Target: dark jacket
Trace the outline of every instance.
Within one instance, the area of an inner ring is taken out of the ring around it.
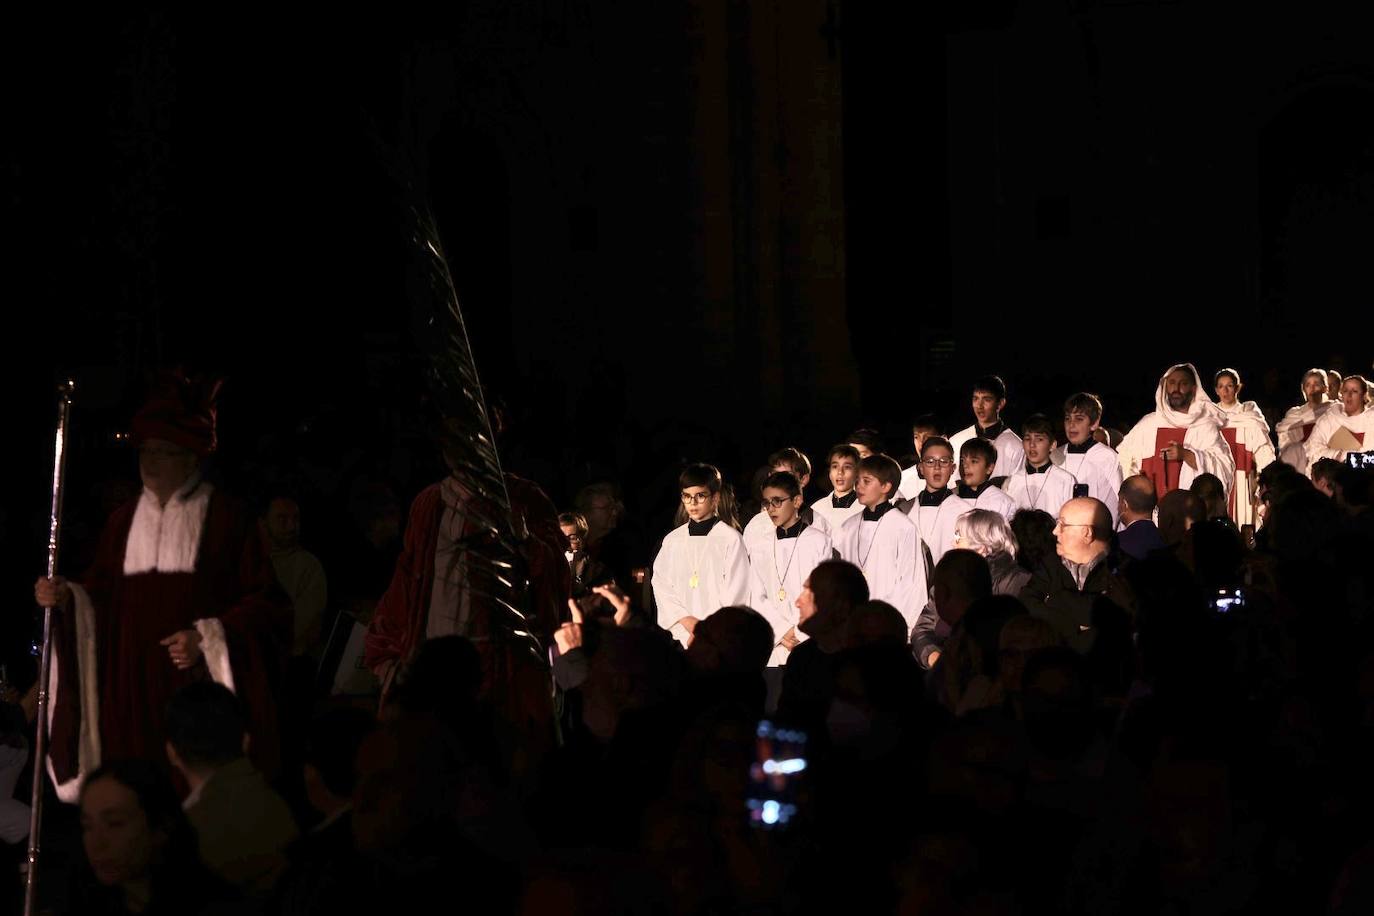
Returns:
[[[1057,555],[1043,561],[1022,590],[1021,599],[1031,614],[1049,623],[1067,645],[1084,654],[1091,650],[1102,622],[1097,617],[1115,607],[1117,616],[1123,613],[1133,619],[1135,601],[1130,586],[1117,574],[1115,558],[1109,554],[1090,571],[1081,590],[1077,587],[1073,575]],[[1109,602],[1104,608],[1098,605],[1104,599]]]
[[[1147,519],[1134,522],[1118,533],[1117,538],[1120,551],[1132,559],[1143,560],[1154,550],[1166,546],[1154,522]]]

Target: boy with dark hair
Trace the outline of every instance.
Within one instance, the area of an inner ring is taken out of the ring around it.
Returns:
[[[1122,478],[1122,471],[1118,454],[1114,449],[1096,440],[1094,434],[1100,425],[1104,409],[1099,398],[1091,393],[1079,392],[1068,398],[1064,405],[1064,427],[1067,442],[1052,452],[1052,461],[1073,476],[1076,482],[1076,495],[1093,497],[1107,506],[1112,517],[1113,527],[1118,523],[1119,495]]]
[[[923,571],[928,575],[946,551],[953,547],[955,523],[959,515],[974,508],[973,504],[961,498],[949,486],[956,463],[953,449],[949,441],[940,437],[930,437],[923,443],[922,462],[924,488],[904,508],[916,526],[926,555],[927,566]]]
[[[874,430],[866,428],[861,428],[849,434],[845,441],[858,452],[861,458],[866,458],[876,454],[880,454],[884,452],[881,436]]]
[[[652,583],[659,625],[670,632],[685,648],[696,625],[722,607],[742,604],[748,600],[749,582],[748,556],[742,536],[731,525],[723,523],[718,513],[723,484],[720,472],[709,464],[693,464],[684,469],[679,478],[680,496],[688,520],[665,537],[653,564]]]
[[[191,788],[183,807],[196,830],[201,860],[220,877],[251,896],[262,898],[270,892],[287,867],[286,848],[297,837],[297,828],[288,806],[247,758],[246,720],[238,698],[225,686],[208,680],[185,685],[170,699],[166,712],[167,756]]]
[[[1024,461],[1021,438],[1007,427],[1000,415],[1006,404],[1006,385],[999,376],[987,375],[974,381],[971,403],[975,418],[975,423],[950,437],[949,443],[956,456],[960,454],[964,443],[974,438],[986,439],[995,446],[998,456],[997,465],[1009,473]],[[959,474],[956,466],[954,478],[958,480]]]
[[[1009,522],[1016,509],[1015,501],[991,481],[996,469],[998,454],[992,443],[980,438],[973,438],[963,444],[960,454],[960,465],[961,477],[956,488],[957,495],[977,508],[996,512]]]
[[[825,517],[831,538],[837,538],[839,530],[847,519],[862,512],[863,506],[858,503],[855,488],[861,456],[852,445],[842,443],[832,446],[827,456],[829,479],[832,484],[832,492],[813,503],[811,507],[816,517]]]
[[[1338,478],[1344,465],[1332,458],[1322,458],[1313,464],[1311,480],[1318,491],[1331,498],[1336,498]]]
[[[870,599],[888,602],[902,614],[909,632],[927,598],[926,578],[920,542],[915,524],[890,501],[901,479],[901,468],[889,455],[871,455],[860,462],[856,491],[863,508],[862,514],[846,520],[834,542],[839,557],[861,568],[869,586]]]
[[[938,421],[933,414],[923,414],[914,420],[912,426],[912,439],[914,448],[915,462],[909,467],[903,470],[901,484],[899,489],[901,498],[913,498],[924,489],[921,473],[920,454],[926,438],[942,435]]]
[[[798,480],[803,496],[811,474],[811,462],[801,451],[792,447],[786,447],[770,455],[768,459],[769,475],[781,472],[790,473]],[[760,511],[751,518],[742,533],[747,544],[757,538],[765,539],[772,537],[775,526],[765,508],[761,506]],[[828,536],[830,529],[829,521],[823,516],[818,518],[810,507],[803,502],[800,511],[800,518],[809,526],[818,528]]]
[[[790,651],[806,637],[795,628],[799,622],[796,602],[811,571],[820,563],[832,557],[831,539],[824,531],[807,523],[800,515],[804,508],[800,481],[789,471],[775,471],[766,478],[762,487],[763,510],[772,527],[769,536],[746,539],[751,571],[750,605],[769,622],[773,630],[773,649],[767,665],[776,667],[785,664]]]
[[[1073,488],[1077,482],[1072,475],[1053,463],[1052,454],[1058,437],[1053,421],[1043,414],[1034,414],[1024,422],[1022,430],[1023,449],[1026,457],[1025,464],[1013,471],[1004,484],[1004,490],[1019,509],[1039,509],[1057,518],[1061,506],[1073,497]]]

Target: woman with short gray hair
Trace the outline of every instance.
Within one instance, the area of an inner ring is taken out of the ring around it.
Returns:
[[[1019,596],[1021,589],[1030,578],[1030,574],[1015,562],[1018,546],[1016,538],[1006,521],[1000,514],[988,510],[974,509],[956,518],[954,547],[973,551],[988,559],[993,585],[993,593]]]

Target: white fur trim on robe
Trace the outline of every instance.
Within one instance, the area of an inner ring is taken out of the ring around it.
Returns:
[[[193,572],[213,486],[197,479],[190,482],[169,500],[164,508],[152,491],[145,488],[135,510],[126,544],[123,572],[126,576],[156,571],[168,573]]]
[[[1157,410],[1140,420],[1126,436],[1118,450],[1122,475],[1127,477],[1139,473],[1144,460],[1155,455],[1156,432],[1161,426],[1184,429],[1183,447],[1194,453],[1197,468],[1191,468],[1186,461],[1182,462],[1177,488],[1188,489],[1198,473],[1210,473],[1221,480],[1229,497],[1235,476],[1234,456],[1220,431],[1225,423],[1225,415],[1210,399],[1195,368],[1190,364],[1176,364],[1161,376],[1155,396]],[[1170,374],[1180,368],[1191,372],[1195,381],[1194,399],[1185,411],[1176,411],[1169,406],[1165,389],[1165,381]]]
[[[70,583],[73,598],[70,617],[74,627],[75,654],[78,668],[74,678],[61,671],[58,653],[52,653],[49,673],[47,714],[49,730],[53,724],[59,689],[76,689],[80,696],[81,722],[78,738],[78,773],[66,782],[58,782],[50,756],[46,761],[47,772],[59,799],[66,804],[77,803],[85,774],[97,768],[101,762],[99,723],[99,681],[97,675],[94,611],[89,595],[79,584]]]
[[[217,683],[222,685],[232,692],[236,691],[223,622],[218,618],[207,618],[194,621],[194,625],[202,640],[200,648],[212,678]]]

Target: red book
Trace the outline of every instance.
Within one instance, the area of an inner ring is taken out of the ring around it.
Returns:
[[[1156,434],[1155,448],[1152,455],[1141,462],[1141,473],[1149,478],[1154,486],[1157,498],[1161,498],[1168,492],[1178,489],[1182,462],[1162,458],[1160,454],[1174,442],[1182,444],[1187,431],[1185,428],[1167,427],[1158,427]]]

